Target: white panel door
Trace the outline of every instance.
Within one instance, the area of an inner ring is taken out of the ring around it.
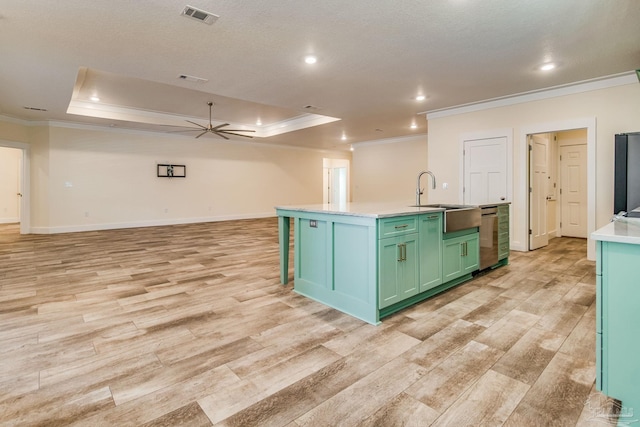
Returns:
[[[474,205],[499,202],[507,200],[507,138],[503,137],[464,141],[464,203]]]
[[[586,160],[587,154],[587,145],[580,145],[564,146],[560,147],[560,163],[561,173],[560,186],[561,208],[561,233],[563,236],[587,238],[587,164]]]
[[[328,204],[345,205],[349,199],[349,160],[343,159],[333,159],[325,158],[323,161],[323,203]]]
[[[549,147],[549,139],[548,134],[537,134],[530,136],[529,147],[529,166],[530,176],[529,180],[530,194],[530,209],[529,216],[530,236],[529,249],[532,250],[548,245],[547,222],[547,193],[548,171]]]

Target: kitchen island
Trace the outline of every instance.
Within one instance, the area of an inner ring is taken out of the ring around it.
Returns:
[[[415,207],[399,204],[360,204],[351,203],[343,205],[276,206],[279,224],[280,262],[281,283],[286,284],[288,279],[290,219],[294,218],[294,291],[372,324],[379,324],[381,318],[470,279],[479,266],[479,245],[478,226],[445,233],[443,227],[445,208]]]
[[[596,240],[596,388],[605,394],[622,401],[618,425],[627,425],[637,421],[640,415],[640,364],[638,360],[640,349],[640,218],[621,218],[604,226],[591,234],[591,238]]]

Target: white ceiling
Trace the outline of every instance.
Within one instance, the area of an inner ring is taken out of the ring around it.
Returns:
[[[290,0],[165,0],[143,1],[117,0],[1,0],[0,5],[0,115],[29,120],[53,120],[165,132],[168,128],[157,124],[175,124],[187,119],[208,123],[208,100],[215,102],[213,120],[260,130],[255,124],[258,115],[264,126],[318,119],[312,113],[341,120],[253,140],[257,142],[324,148],[347,148],[350,143],[426,132],[426,119],[419,113],[631,71],[640,68],[640,0],[334,0],[312,1]],[[86,97],[94,93],[100,97],[100,109],[112,112],[99,118],[67,113],[72,100],[86,107]],[[179,15],[187,4],[221,16],[212,26]],[[558,69],[544,74],[536,68],[546,61],[558,62]],[[183,74],[209,79],[206,83],[188,82],[177,77]],[[303,62],[306,54],[317,54],[318,62],[312,66]],[[413,99],[420,92],[428,97],[423,103]],[[44,108],[47,112],[27,111],[24,106]]]

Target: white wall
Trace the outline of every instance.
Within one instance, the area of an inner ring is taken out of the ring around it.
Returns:
[[[0,223],[15,223],[19,222],[19,199],[17,194],[20,190],[19,183],[20,163],[22,154],[21,150],[13,148],[0,147]]]
[[[512,212],[514,217],[512,240],[518,243],[517,249],[525,248],[527,219],[526,192],[526,163],[520,160],[526,158],[523,133],[528,129],[549,127],[548,131],[555,131],[553,124],[565,121],[595,120],[596,125],[595,134],[595,171],[589,170],[590,177],[595,179],[595,229],[609,222],[613,207],[613,142],[615,133],[640,131],[640,83],[628,84],[534,101],[434,118],[429,118],[429,167],[441,180],[449,182],[449,190],[436,189],[437,200],[456,202],[461,182],[459,135],[464,133],[509,128],[513,129],[514,147],[513,155],[514,167],[514,188]]]
[[[354,144],[352,167],[352,182],[353,194],[352,201],[357,202],[405,202],[411,204],[415,202],[416,179],[419,172],[427,169],[427,136],[425,134],[408,137]],[[422,199],[424,201],[428,200],[428,194],[431,189],[431,182],[429,176],[422,176],[422,186],[426,189]]]
[[[274,205],[322,203],[322,157],[351,158],[350,153],[270,146],[258,141],[228,141],[206,137],[198,139],[180,136],[79,126],[71,127],[35,125],[27,131],[30,149],[31,181],[31,231],[38,233],[61,232],[259,217],[275,215]],[[187,169],[187,178],[156,178],[156,163],[185,164]],[[4,137],[0,121],[0,138]]]

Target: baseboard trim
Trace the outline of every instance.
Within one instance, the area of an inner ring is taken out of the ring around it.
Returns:
[[[6,224],[19,223],[20,221],[21,220],[17,217],[13,218],[0,218],[0,224]]]
[[[241,214],[229,215],[225,215],[210,217],[185,218],[161,220],[140,221],[121,223],[111,223],[48,227],[31,227],[31,234],[54,234],[105,230],[149,227],[198,223],[228,221],[232,220],[253,219],[275,217],[275,212],[270,212],[266,213]]]

